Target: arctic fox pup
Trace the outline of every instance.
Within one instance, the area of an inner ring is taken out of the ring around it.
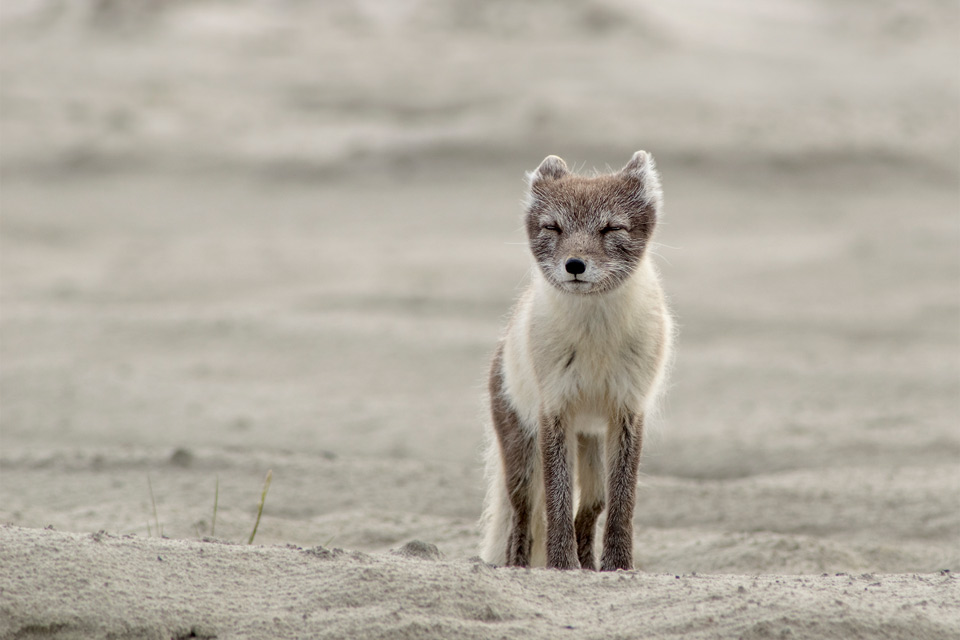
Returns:
[[[651,155],[639,150],[620,172],[592,177],[574,175],[560,157],[548,156],[530,176],[524,223],[536,266],[531,284],[519,301],[493,359],[489,383],[493,432],[487,460],[488,487],[483,518],[482,559],[495,564],[595,569],[594,536],[598,516],[607,508],[600,570],[633,569],[633,516],[645,417],[655,402],[670,358],[672,323],[648,249],[663,200],[660,180]]]

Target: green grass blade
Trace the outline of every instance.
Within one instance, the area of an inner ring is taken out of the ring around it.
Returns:
[[[260,502],[258,508],[257,518],[252,532],[247,543],[252,544],[254,540],[260,521],[266,497],[272,478],[272,470],[268,470],[265,480]]]

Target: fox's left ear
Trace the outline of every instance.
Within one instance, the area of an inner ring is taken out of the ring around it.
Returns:
[[[660,177],[656,169],[655,163],[652,155],[645,151],[641,150],[636,152],[620,172],[623,177],[627,178],[634,188],[634,196],[642,201],[642,206],[652,208],[657,214],[661,206],[663,197]]]

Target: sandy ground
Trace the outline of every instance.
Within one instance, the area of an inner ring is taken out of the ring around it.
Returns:
[[[958,10],[953,2],[776,2],[578,3],[358,2],[318,8],[298,2],[87,3],[47,1],[3,3],[0,22],[0,637],[555,637],[960,638],[960,251]],[[529,266],[518,214],[524,173],[551,152],[580,167],[620,166],[637,147],[654,152],[663,175],[667,206],[656,253],[681,331],[671,386],[645,452],[636,521],[637,571],[612,575],[495,569],[475,561],[481,500],[485,372],[494,343]],[[267,470],[274,473],[254,545],[247,546]]]
[[[446,560],[428,543],[410,543],[389,554],[372,554],[321,547],[266,547],[111,536],[99,533],[85,535],[2,527],[0,541],[15,545],[4,554],[22,567],[35,568],[4,591],[5,600],[31,605],[18,610],[19,637],[58,636],[63,637],[208,638],[219,637],[410,638],[538,638],[595,637],[717,638],[822,637],[947,638],[956,636],[960,595],[956,577],[949,575],[909,575],[735,576],[621,572],[615,574],[494,568],[474,560]]]

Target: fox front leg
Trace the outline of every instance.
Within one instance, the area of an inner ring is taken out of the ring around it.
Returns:
[[[560,416],[543,416],[540,420],[540,429],[539,438],[543,471],[545,494],[547,528],[546,547],[546,564],[547,568],[570,569],[580,568],[573,516],[573,501],[571,475],[572,459],[566,431]]]
[[[604,531],[601,570],[606,571],[633,569],[633,517],[635,506],[640,454],[642,449],[643,415],[626,413],[612,423],[607,436],[608,476],[607,483],[608,513]]]

